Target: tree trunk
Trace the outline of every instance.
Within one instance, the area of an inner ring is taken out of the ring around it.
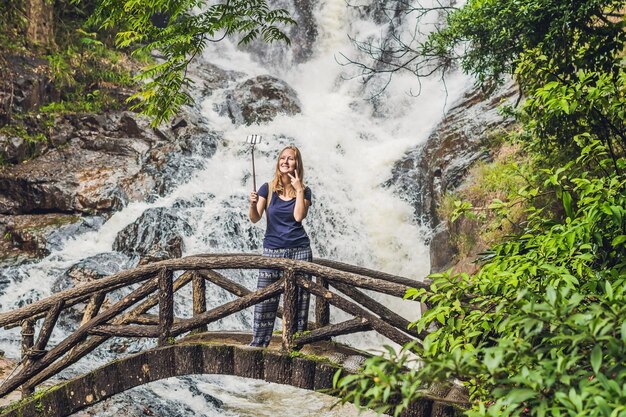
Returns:
[[[48,49],[55,45],[54,38],[54,12],[54,0],[25,0],[25,8],[28,24],[27,22],[26,36],[28,44],[34,46],[40,46]]]

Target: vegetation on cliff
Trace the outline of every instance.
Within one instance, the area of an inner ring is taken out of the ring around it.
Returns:
[[[57,146],[50,141],[50,131],[54,128],[56,117],[66,113],[100,112],[120,109],[126,106],[125,99],[137,88],[133,76],[141,65],[142,59],[131,59],[124,51],[115,49],[110,32],[89,30],[86,23],[93,10],[93,2],[78,3],[68,0],[60,0],[55,2],[33,1],[3,2],[0,6],[0,69],[4,75],[0,83],[0,135],[5,138],[19,138],[29,145],[28,153],[21,151],[12,156],[0,153],[0,163],[16,163],[38,155],[50,146]]]
[[[406,346],[404,351],[418,354],[420,365],[410,372],[401,371],[394,359],[375,358],[366,364],[363,375],[339,379],[336,386],[346,400],[382,411],[392,410],[400,398],[396,416],[412,399],[428,395],[428,386],[435,381],[460,381],[469,391],[471,403],[467,416],[626,416],[626,367],[622,359],[626,353],[626,179],[625,71],[623,67],[624,27],[624,1],[590,0],[575,2],[548,1],[470,0],[461,9],[449,11],[447,26],[427,38],[415,55],[417,60],[439,56],[441,70],[457,62],[476,77],[478,84],[488,89],[510,73],[516,80],[525,99],[519,107],[505,110],[516,116],[521,128],[505,139],[520,146],[521,161],[513,163],[498,161],[500,169],[496,185],[514,186],[480,208],[465,200],[452,203],[451,220],[485,215],[498,228],[509,222],[505,235],[479,256],[479,270],[473,274],[449,272],[430,276],[434,281],[430,291],[413,291],[406,296],[427,302],[430,308],[415,325],[420,329],[437,327],[420,345]],[[410,360],[401,353],[399,361]]]
[[[157,125],[175,115],[182,105],[190,102],[187,65],[212,42],[217,42],[227,36],[238,37],[240,43],[246,43],[258,37],[268,42],[289,40],[280,28],[294,23],[285,10],[270,8],[265,0],[230,1],[205,7],[205,2],[194,0],[173,2],[162,0],[149,2],[97,0],[22,0],[0,4],[0,69],[5,75],[0,84],[0,136],[21,138],[31,145],[28,157],[36,156],[49,145],[49,131],[54,125],[55,116],[65,113],[93,113],[128,108],[140,111],[153,118],[153,124]],[[0,152],[0,165],[7,162]],[[23,159],[21,152],[14,160]],[[159,57],[152,57],[156,50]]]

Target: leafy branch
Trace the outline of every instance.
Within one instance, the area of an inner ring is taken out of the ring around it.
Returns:
[[[266,0],[228,0],[224,3],[210,5],[204,0],[101,0],[89,22],[97,27],[116,31],[118,48],[131,48],[135,54],[149,54],[156,49],[162,57],[158,62],[147,67],[135,78],[142,83],[141,90],[128,99],[134,103],[132,107],[154,118],[152,124],[157,125],[175,115],[182,105],[190,103],[191,97],[188,92],[192,81],[186,76],[189,63],[212,42],[218,42],[227,37],[238,38],[238,44],[247,44],[258,38],[268,42],[280,41],[290,45],[290,41],[283,29],[296,23],[285,9],[271,9]]]

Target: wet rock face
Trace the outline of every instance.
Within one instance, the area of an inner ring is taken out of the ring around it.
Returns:
[[[52,212],[77,214],[110,213],[120,209],[129,201],[139,201],[147,199],[155,194],[161,195],[167,191],[166,181],[171,181],[169,171],[183,175],[198,167],[186,167],[177,156],[196,153],[209,157],[215,150],[217,137],[199,129],[192,131],[179,121],[176,129],[152,129],[148,120],[127,111],[100,115],[67,116],[57,121],[51,141],[56,147],[38,158],[8,168],[0,172],[0,214],[31,214]]]
[[[78,217],[74,215],[62,214],[44,214],[42,215],[5,216],[0,215],[0,237],[1,241],[0,246],[4,250],[0,251],[0,264],[6,261],[12,260],[14,256],[22,252],[26,259],[42,257],[50,253],[47,244],[48,237],[56,231],[62,230],[65,226],[78,221]]]
[[[231,83],[245,76],[244,73],[223,69],[215,65],[209,63],[203,62],[201,66],[192,65],[192,67],[199,78],[200,83],[202,86],[202,96],[211,96],[215,90],[227,88]]]
[[[314,14],[314,7],[318,1],[310,0],[294,0],[295,16],[297,24],[292,27],[289,36],[292,43],[292,47],[293,59],[295,63],[299,63],[307,61],[313,54],[313,47],[318,35],[317,23]]]
[[[116,252],[107,252],[83,259],[79,262],[73,265],[53,283],[52,290],[55,293],[74,287],[80,284],[99,279],[120,272],[133,266],[131,261],[126,255]]]
[[[113,250],[121,252],[131,257],[140,257],[140,263],[182,257],[183,248],[183,237],[192,234],[192,228],[170,209],[161,207],[146,210],[138,219],[119,232],[113,244]]]
[[[224,110],[235,124],[242,125],[248,125],[270,121],[280,114],[294,115],[301,112],[301,105],[296,92],[288,84],[281,80],[267,75],[263,75],[249,79],[240,84],[232,91],[228,93]]]
[[[58,118],[50,136],[51,147],[40,156],[0,170],[0,229],[2,233],[0,244],[0,263],[12,260],[19,263],[46,256],[53,247],[48,236],[51,229],[47,225],[64,225],[63,218],[72,217],[78,227],[84,223],[80,220],[96,215],[106,218],[132,201],[149,201],[167,193],[178,183],[183,183],[215,153],[220,136],[188,121],[183,114],[170,127],[152,128],[147,119],[130,112],[115,112],[103,114],[68,115]],[[2,152],[2,137],[0,137],[0,158],[7,157]]]
[[[8,168],[0,173],[0,213],[9,214],[18,214],[52,212],[62,212],[69,213],[117,210],[126,203],[127,198],[122,187],[118,185],[123,179],[137,175],[140,170],[140,155],[149,148],[149,140],[139,140],[123,130],[120,115],[68,117],[58,121],[60,134],[70,139],[57,139],[56,143],[66,143],[64,148],[56,148],[36,159]]]
[[[431,272],[439,272],[444,271],[453,266],[455,259],[458,254],[457,248],[450,241],[451,237],[448,228],[441,223],[433,233],[430,243],[430,264]]]
[[[488,132],[493,131],[496,127],[505,128],[511,124],[513,120],[508,120],[499,115],[497,108],[505,101],[514,99],[516,90],[510,85],[500,90],[491,100],[486,100],[482,92],[474,91],[466,94],[460,103],[450,110],[448,114],[429,137],[426,143],[407,152],[402,159],[395,164],[392,173],[392,179],[387,182],[386,186],[394,186],[403,191],[401,195],[413,205],[416,217],[423,223],[434,229],[439,223],[437,212],[438,201],[445,193],[453,190],[460,185],[471,165],[478,160],[487,160],[490,156],[484,148]]]
[[[53,87],[47,61],[35,58],[22,56],[4,56],[7,63],[7,70],[0,81],[0,125],[10,122],[10,113],[20,112],[24,113],[36,109],[42,105],[58,100],[59,92]]]
[[[450,241],[450,235],[446,225],[441,223],[437,214],[438,202],[445,193],[452,191],[461,185],[471,165],[479,160],[488,160],[490,156],[484,145],[488,139],[487,134],[499,128],[504,129],[510,127],[513,121],[498,115],[498,107],[505,102],[511,102],[516,99],[514,85],[510,84],[503,87],[488,100],[478,90],[467,93],[460,103],[450,110],[448,114],[434,130],[424,145],[410,150],[394,166],[391,179],[384,185],[396,187],[402,191],[401,196],[412,204],[417,219],[434,230],[430,244],[431,272],[438,272],[447,269],[453,265],[457,251]]]
[[[102,253],[83,259],[69,268],[60,276],[56,280],[52,285],[52,291],[55,293],[86,283],[106,277],[130,268],[134,267],[134,262],[125,255],[120,253],[112,252]],[[82,302],[63,310],[59,318],[59,325],[64,328],[70,331],[74,331],[82,321],[87,304]],[[123,297],[122,290],[117,290],[107,294],[104,300],[101,309],[105,309]]]
[[[16,136],[0,134],[0,152],[3,156],[4,162],[15,164],[20,162],[28,158],[30,154],[28,144],[23,138]]]
[[[286,27],[286,33],[290,40],[290,45],[286,49],[284,42],[280,41],[269,43],[264,41],[261,35],[247,44],[238,47],[250,54],[255,60],[269,67],[288,67],[294,64],[305,62],[313,56],[315,44],[318,37],[318,23],[315,16],[315,8],[324,7],[324,4],[320,5],[319,0],[275,0],[271,3],[273,8],[279,8],[288,10],[291,18],[295,20],[297,24]]]
[[[68,236],[75,236],[90,231],[97,230],[104,222],[103,217],[81,217],[76,215],[59,213],[49,213],[45,214],[10,216],[0,215],[0,265],[15,265],[40,258],[49,254],[52,250],[59,249]]]

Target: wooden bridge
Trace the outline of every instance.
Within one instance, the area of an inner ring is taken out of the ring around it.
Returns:
[[[425,337],[408,326],[410,322],[357,288],[365,289],[402,298],[409,287],[426,287],[425,283],[332,261],[319,259],[309,262],[255,255],[225,254],[209,254],[153,263],[71,288],[14,311],[0,313],[0,326],[7,328],[21,326],[22,334],[21,346],[22,356],[19,366],[0,386],[0,398],[20,389],[23,399],[0,410],[0,417],[17,416],[66,416],[135,386],[174,376],[209,373],[239,375],[316,390],[331,388],[333,375],[340,368],[345,372],[356,372],[367,354],[330,341],[335,336],[372,330],[401,345]],[[283,306],[278,313],[282,320],[282,335],[276,336],[268,349],[249,348],[250,333],[208,332],[207,325],[283,293]],[[114,337],[153,338],[157,340],[157,347],[112,362],[72,381],[52,386],[33,395],[35,388],[78,361],[109,339]],[[457,412],[450,404],[464,403],[465,398],[459,390],[447,388],[443,391],[433,387],[433,396],[416,402],[405,414],[409,416],[452,416]],[[215,270],[243,270],[261,268],[280,269],[283,278],[266,288],[251,291]],[[307,289],[315,298],[315,316],[308,333],[293,334],[298,286]],[[62,312],[82,303],[86,303],[80,327],[52,347],[50,338]],[[191,317],[174,317],[174,294],[189,283],[192,287],[193,307]],[[207,284],[217,286],[237,296],[234,300],[207,311]],[[330,304],[353,317],[340,323],[330,323]],[[103,308],[111,292],[124,288],[130,292],[120,300]],[[305,279],[302,274],[314,275],[314,280]],[[147,313],[158,306],[158,314]]]

